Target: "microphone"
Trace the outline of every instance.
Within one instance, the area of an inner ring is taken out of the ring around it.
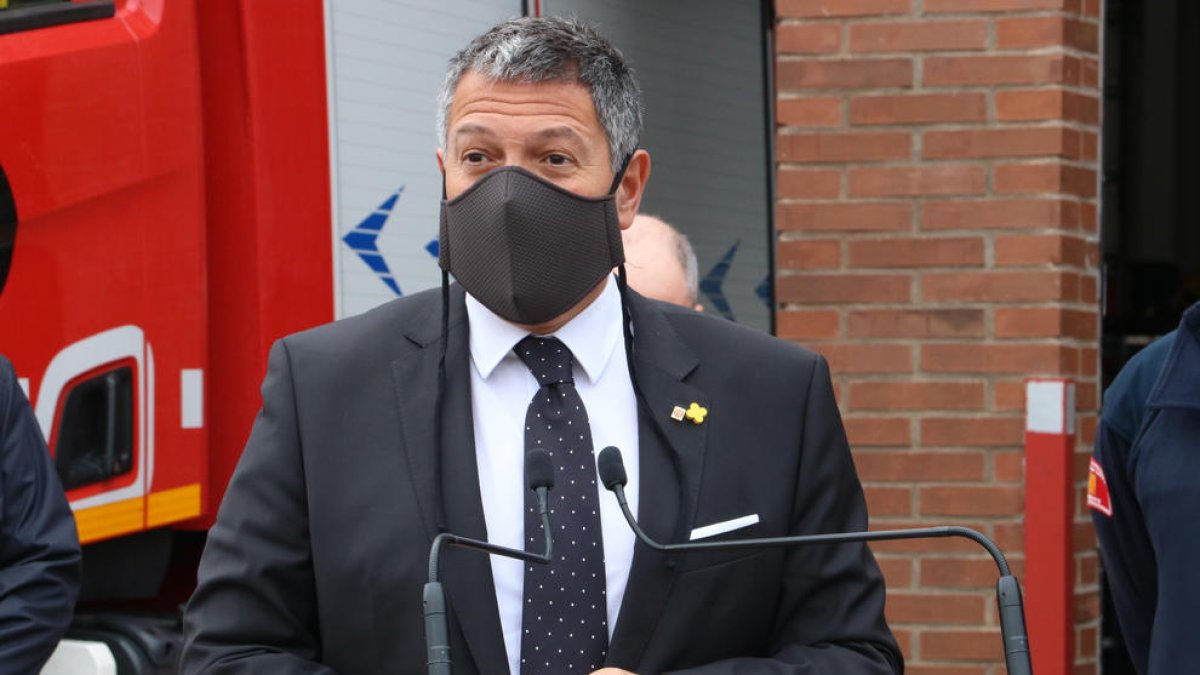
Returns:
[[[1011,675],[1033,675],[1020,588],[1017,579],[1011,575],[1007,562],[996,544],[979,532],[965,527],[951,526],[936,527],[746,539],[730,541],[661,544],[650,538],[641,528],[629,508],[624,491],[627,477],[619,449],[609,445],[598,454],[597,467],[603,485],[616,496],[623,514],[638,540],[653,550],[667,553],[706,550],[721,550],[886,540],[951,537],[963,537],[974,541],[984,547],[996,562],[1001,575],[997,582],[997,598],[1007,671]]]
[[[429,581],[424,585],[423,600],[427,653],[427,666],[429,675],[451,675],[452,667],[448,629],[448,612],[443,585],[439,581],[440,553],[443,545],[450,545],[535,563],[546,564],[552,560],[552,540],[548,514],[548,493],[554,484],[554,467],[548,451],[542,448],[534,448],[527,451],[525,459],[526,484],[535,494],[545,536],[545,552],[540,554],[504,547],[487,542],[444,532],[437,535],[432,542],[429,558]]]

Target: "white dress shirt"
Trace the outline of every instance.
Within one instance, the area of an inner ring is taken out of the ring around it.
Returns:
[[[528,333],[497,316],[467,293],[466,306],[469,321],[473,426],[481,496],[489,542],[524,550],[524,456],[525,418],[528,405],[539,387],[530,371],[512,350]],[[621,450],[629,480],[626,490],[630,507],[637,514],[639,453],[637,405],[625,358],[620,297],[615,278],[610,276],[602,293],[592,303],[554,334],[573,352],[575,386],[587,409],[595,453],[612,444]],[[631,566],[635,539],[614,498],[597,480],[605,561],[608,630],[611,639]],[[524,562],[491,555],[491,565],[503,635],[511,673],[519,673],[523,598]]]

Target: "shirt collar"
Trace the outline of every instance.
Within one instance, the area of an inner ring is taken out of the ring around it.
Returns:
[[[1195,376],[1200,363],[1200,301],[1185,311],[1179,326],[1174,333],[1174,341],[1154,386],[1145,404],[1148,408],[1177,408],[1200,409],[1200,379]]]
[[[609,275],[602,293],[587,307],[552,335],[562,341],[570,350],[590,382],[595,383],[603,374],[622,339],[622,320],[620,295],[614,277]],[[529,333],[496,315],[468,293],[465,298],[469,324],[469,346],[472,363],[482,378],[486,380],[506,356],[517,357],[512,352],[513,347]]]

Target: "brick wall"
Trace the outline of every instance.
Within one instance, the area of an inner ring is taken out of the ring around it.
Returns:
[[[1096,673],[1098,606],[1094,537],[1081,498],[1098,402],[1097,189],[1099,102],[1099,0],[776,0],[778,334],[822,352],[830,362],[875,529],[950,523],[973,526],[997,540],[1019,574],[1024,574],[1023,381],[1029,375],[1076,377],[1078,410],[1075,640],[1077,673]],[[883,544],[874,547],[889,582],[888,614],[914,674],[978,675],[1003,672],[994,596],[995,566],[971,543],[942,540]]]

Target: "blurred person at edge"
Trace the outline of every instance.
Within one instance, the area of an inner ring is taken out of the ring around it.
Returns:
[[[1087,500],[1098,535],[1104,569],[1114,601],[1118,622],[1133,664],[1141,675],[1165,675],[1190,669],[1185,664],[1193,661],[1197,631],[1196,609],[1200,603],[1200,549],[1196,535],[1200,514],[1200,302],[1186,310],[1178,327],[1137,353],[1123,368],[1104,395],[1102,412],[1089,473]]]
[[[644,296],[703,312],[703,305],[698,302],[699,288],[698,262],[693,248],[688,238],[671,225],[660,218],[650,215],[638,214],[629,228],[622,230],[625,264],[629,287]]]
[[[450,650],[457,673],[677,672],[886,674],[902,672],[902,657],[884,618],[884,581],[870,550],[862,544],[664,555],[637,544],[614,499],[598,486],[594,453],[611,444],[624,452],[631,506],[650,535],[674,541],[866,530],[866,509],[823,358],[802,348],[725,320],[646,299],[625,284],[620,230],[631,226],[650,172],[650,154],[637,147],[641,128],[640,88],[620,53],[586,23],[535,16],[504,22],[474,40],[451,60],[441,100],[437,159],[446,181],[439,243],[444,287],[403,297],[361,315],[285,338],[273,347],[263,388],[263,406],[210,531],[185,619],[184,673],[418,673],[427,667],[421,600],[432,537],[440,531],[541,551],[540,521],[522,473],[526,449],[540,445],[553,454],[555,486],[550,496],[555,558],[544,566],[454,548],[446,549],[440,570],[450,605]]]
[[[16,379],[11,363],[0,355],[0,673],[36,674],[50,657],[71,621],[79,591],[81,553],[74,519],[33,411]]]

